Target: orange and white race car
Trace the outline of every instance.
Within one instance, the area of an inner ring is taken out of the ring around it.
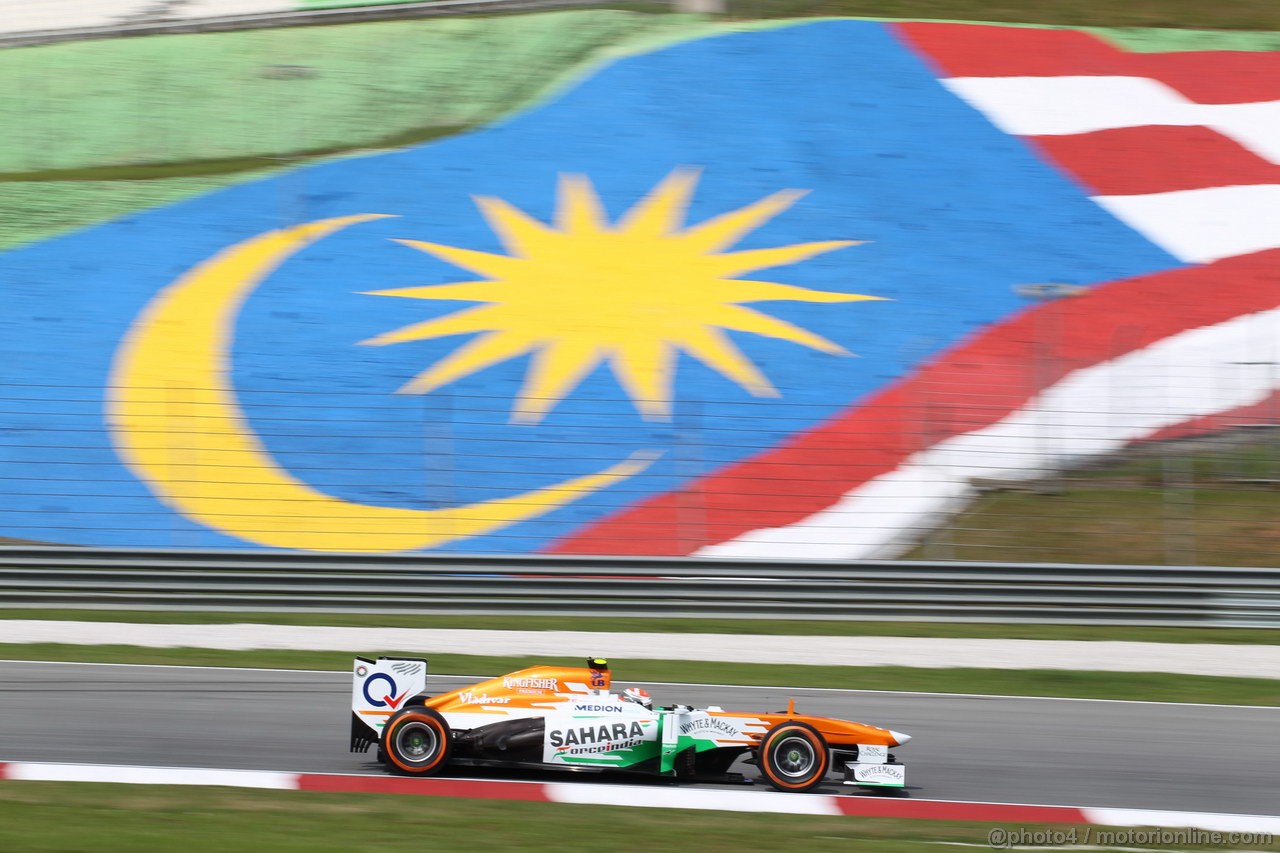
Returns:
[[[417,776],[437,775],[448,767],[485,766],[611,770],[690,780],[742,779],[729,768],[744,755],[770,785],[781,791],[802,792],[820,785],[834,766],[842,769],[844,783],[861,787],[903,788],[906,770],[888,750],[908,743],[909,735],[861,723],[795,713],[793,701],[785,712],[761,713],[729,712],[715,706],[698,708],[682,705],[655,708],[642,689],[611,693],[611,672],[605,659],[589,659],[583,667],[535,666],[436,695],[426,695],[427,661],[419,659],[381,657],[375,660],[356,657],[353,669],[351,751],[364,752],[376,744],[380,761],[392,772]]]

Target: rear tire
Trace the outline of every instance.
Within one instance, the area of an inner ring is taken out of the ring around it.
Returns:
[[[391,769],[400,773],[417,776],[428,776],[437,774],[447,765],[453,746],[452,731],[442,716],[433,709],[422,705],[404,709],[389,718],[384,728],[380,744],[380,749]]]
[[[759,766],[766,780],[775,789],[786,792],[803,792],[811,790],[823,782],[830,766],[830,751],[820,733],[812,726],[799,722],[790,722],[777,725],[766,734],[758,750]]]

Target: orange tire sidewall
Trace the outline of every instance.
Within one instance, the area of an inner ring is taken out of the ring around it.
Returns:
[[[388,723],[384,751],[386,757],[399,769],[412,775],[424,775],[441,766],[447,757],[448,751],[448,733],[442,725],[440,719],[433,715],[414,712],[408,712]],[[420,722],[430,726],[435,732],[440,746],[435,759],[429,764],[405,764],[398,759],[394,747],[394,740],[396,729],[406,722]]]
[[[812,787],[825,777],[829,769],[830,756],[826,745],[819,734],[806,726],[785,724],[776,727],[767,734],[760,747],[761,753],[759,767],[769,780],[776,787],[789,790],[802,791]],[[818,761],[817,770],[811,777],[799,783],[780,777],[774,773],[768,758],[769,751],[776,739],[784,735],[799,735],[805,738],[812,746]]]

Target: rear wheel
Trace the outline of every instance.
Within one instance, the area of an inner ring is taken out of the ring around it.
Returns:
[[[820,733],[810,725],[798,722],[779,724],[767,733],[758,750],[760,768],[769,784],[779,791],[802,792],[813,789],[824,780],[830,766],[830,752]]]
[[[402,773],[422,776],[433,775],[441,771],[447,764],[453,743],[452,731],[441,715],[433,709],[422,706],[415,706],[401,711],[391,717],[384,727],[380,747],[391,767]]]

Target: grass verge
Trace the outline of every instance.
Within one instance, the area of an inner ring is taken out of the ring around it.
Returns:
[[[0,783],[0,841],[6,850],[37,852],[91,850],[99,852],[270,850],[274,853],[329,851],[406,851],[517,850],[529,853],[618,850],[633,839],[646,852],[709,849],[752,851],[802,850],[811,853],[939,851],[941,843],[985,847],[990,824],[738,813],[354,794],[334,794],[77,783]],[[1086,828],[1035,824],[1035,830],[1057,830],[1080,840]]]
[[[963,0],[731,0],[729,14],[719,21],[666,13],[662,5],[467,19],[409,21],[111,40],[34,47],[6,52],[0,75],[16,81],[14,97],[0,104],[0,123],[13,130],[0,140],[0,251],[340,154],[413,145],[485,124],[572,82],[581,71],[608,56],[701,36],[745,21],[819,15],[996,22],[1046,26],[1087,26],[1099,36],[1128,50],[1280,50],[1280,20],[1280,7],[1271,0],[1247,0],[1214,6],[1190,0],[1140,0],[1119,6],[1099,0],[1004,0],[993,5]],[[275,79],[280,69],[297,70],[296,79]]]
[[[8,181],[128,179],[218,174],[264,168],[276,158],[302,158],[356,150],[413,144],[490,121],[528,103],[617,49],[708,29],[696,16],[640,14],[608,9],[586,9],[507,17],[393,21],[321,27],[296,27],[210,34],[181,34],[45,45],[0,52],[0,79],[12,82],[10,97],[0,100],[0,121],[8,131],[0,141],[0,179]]]
[[[1128,563],[1274,568],[1280,537],[1280,437],[1273,427],[1278,410],[1254,421],[1250,429],[1237,428],[1197,438],[1148,443],[1102,461],[1035,483],[986,492],[907,555],[906,559],[927,559],[1015,562],[1111,563],[1120,555]]]
[[[1280,706],[1280,679],[1191,676],[1162,673],[1125,673],[1053,670],[1007,670],[972,668],[930,669],[899,667],[859,667],[614,659],[614,675],[620,682],[651,682],[774,686],[1109,699],[1169,702]],[[576,663],[592,651],[582,648],[580,656],[551,659],[544,656],[476,656],[432,653],[423,649],[361,649],[344,652],[266,650],[244,651],[184,648],[158,649],[127,646],[86,646],[55,644],[0,644],[0,659],[196,666],[249,667],[344,671],[350,666],[353,653],[422,656],[430,660],[431,673],[445,675],[493,675],[537,664]]]
[[[1122,4],[1107,0],[918,0],[726,0],[730,14],[741,18],[770,18],[818,15],[1004,22],[1046,25],[1115,27],[1154,27],[1259,30],[1280,29],[1280,8],[1271,0],[1234,0],[1228,3],[1206,3],[1201,0],[1130,0]]]
[[[117,611],[23,609],[0,609],[0,619],[205,625],[234,624],[258,624],[345,627],[496,630],[523,631],[565,630],[622,633],[692,633],[781,636],[864,636],[1109,641],[1269,645],[1280,644],[1280,630],[1269,628],[1215,628],[908,622],[649,618],[575,618],[568,625],[563,617],[384,614]]]
[[[908,0],[875,4],[859,0],[731,0],[731,14],[724,19],[607,9],[586,9],[473,19],[408,20],[82,42],[23,48],[0,56],[0,77],[15,81],[15,96],[0,103],[0,117],[13,131],[0,141],[0,183],[159,179],[247,172],[338,153],[413,145],[482,125],[559,89],[608,58],[757,24],[769,26],[810,15],[852,16],[884,20],[938,19],[1038,26],[1086,26],[1100,37],[1132,50],[1280,49],[1280,14],[1272,0],[1245,0],[1213,8],[1172,0],[1125,4],[1120,15],[1113,4],[1080,0],[1006,0],[1002,7],[962,0]]]

